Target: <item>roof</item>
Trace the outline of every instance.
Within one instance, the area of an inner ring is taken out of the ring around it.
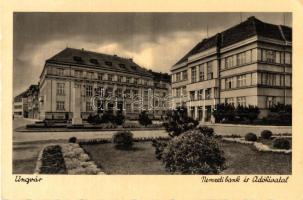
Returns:
[[[188,56],[189,57],[200,52],[216,46],[222,48],[236,43],[256,35],[274,39],[291,42],[292,40],[292,28],[285,26],[280,25],[276,25],[264,22],[252,16],[248,18],[243,22],[232,27],[209,38],[205,39],[200,42],[194,47],[183,57],[178,61],[175,65],[179,64],[188,60]]]
[[[171,76],[167,73],[155,72],[150,70],[150,71],[153,75],[153,79],[156,81],[161,81],[169,83],[171,83]]]
[[[25,98],[34,93],[35,92],[39,92],[39,86],[37,85],[30,85],[30,87],[25,91],[15,97],[14,96],[14,101],[20,100],[21,98]]]
[[[116,55],[111,55],[100,53],[89,51],[82,49],[66,48],[60,52],[47,60],[46,63],[68,64],[79,65],[87,67],[96,68],[101,68],[107,70],[120,71],[124,71],[128,73],[137,74],[147,76],[151,76],[147,69],[141,67],[137,64],[130,58],[123,58]]]

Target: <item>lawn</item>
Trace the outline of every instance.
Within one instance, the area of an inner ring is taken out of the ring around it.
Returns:
[[[225,174],[284,174],[291,174],[291,154],[287,154],[264,152],[260,152],[254,149],[253,145],[248,145],[236,143],[228,142],[220,142],[220,146],[221,146],[225,153],[225,157],[227,161],[227,169],[222,173]]]
[[[83,147],[100,168],[107,174],[169,174],[165,169],[161,161],[157,160],[155,157],[154,148],[151,144],[151,142],[136,142],[133,150],[126,151],[124,150],[118,150],[111,144],[83,145]],[[220,141],[219,143],[225,153],[227,168],[222,174],[291,174],[291,153],[290,155],[275,153],[265,153],[256,151],[252,145],[247,145],[235,143],[224,142]]]
[[[132,150],[120,150],[115,148],[113,144],[109,143],[105,144],[89,145],[84,145],[82,146],[85,150],[95,162],[100,169],[107,174],[169,174],[165,169],[161,161],[157,160],[155,156],[155,150],[151,142],[135,142]]]

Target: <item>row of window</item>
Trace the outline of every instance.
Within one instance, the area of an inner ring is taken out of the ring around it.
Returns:
[[[247,86],[257,85],[270,86],[282,87],[286,86],[287,87],[291,87],[292,81],[292,77],[291,75],[287,75],[275,73],[264,72],[261,72],[257,73],[250,73],[242,75],[239,75],[227,78],[221,80],[221,89],[230,89],[239,88]]]
[[[137,78],[126,76],[117,75],[111,74],[97,73],[97,80],[104,80],[121,82],[137,84],[150,85],[152,85],[152,82],[148,80],[144,79]],[[82,70],[75,70],[74,73],[74,77],[81,78],[94,79],[94,72],[86,72],[86,76],[84,76],[84,74]],[[60,68],[50,68],[50,72],[49,70],[48,74],[54,74],[58,76],[64,76],[64,69]],[[105,75],[107,75],[107,79],[106,77]]]
[[[213,65],[214,61],[209,61],[211,62],[204,63],[198,66],[196,66],[191,68],[191,82],[194,83],[200,81],[208,80],[213,79]],[[198,73],[199,73],[199,77],[197,77],[197,73]],[[197,67],[198,67],[199,72],[198,72],[197,71]]]
[[[176,82],[188,80],[188,77],[187,70],[185,70],[181,72],[177,72],[176,75],[176,81],[175,79]]]

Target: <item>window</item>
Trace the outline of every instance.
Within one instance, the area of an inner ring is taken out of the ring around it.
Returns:
[[[93,72],[87,72],[87,78],[89,79],[93,79]]]
[[[228,78],[226,79],[225,80],[225,88],[227,89],[231,89],[233,86],[232,82],[233,84],[233,78]]]
[[[75,56],[73,57],[74,61],[81,62],[83,61],[81,57],[79,56]]]
[[[278,52],[277,50],[275,58],[275,63],[276,63],[280,64],[281,62],[281,52]]]
[[[199,90],[198,91],[198,100],[203,100],[204,96],[203,98],[203,89]]]
[[[125,64],[120,64],[118,65],[122,68],[125,68]]]
[[[234,98],[226,98],[225,101],[225,103],[229,104],[234,105]]]
[[[242,53],[238,54],[237,55],[237,65],[242,65],[246,63],[245,56],[245,52]]]
[[[247,51],[245,53],[245,63],[251,63],[252,59],[252,57],[251,50]]]
[[[182,78],[183,80],[187,80],[188,78],[187,70],[186,70],[182,72]]]
[[[57,68],[56,71],[58,76],[63,76],[64,74],[64,70],[60,68]]]
[[[138,85],[137,84],[139,83],[139,79],[138,78],[134,78],[134,84]]]
[[[205,91],[205,99],[209,100],[210,98],[211,100],[211,88],[207,88]]]
[[[57,101],[56,104],[56,110],[59,111],[64,111],[65,110],[65,106],[64,103],[65,105],[64,101]]]
[[[176,88],[176,97],[180,97],[181,95],[181,88]]]
[[[271,50],[265,50],[266,52],[266,61],[270,63],[274,63],[275,61],[275,52]]]
[[[103,74],[102,73],[98,73],[98,80],[103,80]]]
[[[180,81],[181,79],[181,72],[178,72],[176,75],[176,81]]]
[[[112,62],[108,61],[106,61],[105,64],[109,66],[112,66]]]
[[[291,64],[291,54],[287,52],[285,54],[285,64]]]
[[[112,74],[108,74],[108,81],[113,81],[113,75]]]
[[[241,87],[246,86],[246,75],[241,75],[237,77],[237,87]]]
[[[87,101],[86,104],[86,111],[93,111],[92,105],[91,101]]]
[[[90,59],[90,62],[93,64],[97,65],[99,63],[97,59]]]
[[[212,66],[213,68],[213,62],[211,61],[212,62],[208,62],[207,65],[207,77],[208,81],[209,79],[213,79],[213,71]]]
[[[144,85],[147,85],[148,84],[148,80],[144,80]]]
[[[225,66],[227,69],[233,67],[233,56],[229,56],[231,57],[227,57],[225,60]]]
[[[117,88],[116,91],[116,97],[121,98],[122,96],[122,89],[121,88]]]
[[[86,96],[90,97],[91,95],[92,97],[93,86],[91,85],[86,85]]]
[[[186,90],[186,86],[183,86],[182,91],[182,95],[185,96],[186,96],[187,91]],[[164,95],[163,97],[165,97]]]
[[[149,94],[147,90],[145,90],[144,93],[144,100],[145,102],[149,100],[148,99],[149,95],[147,94]]]
[[[122,82],[123,78],[123,76],[118,76],[117,80],[118,82]]]
[[[197,76],[196,71],[196,67],[192,67],[191,70],[191,82],[194,83],[198,80],[196,80],[196,74]]]
[[[190,99],[191,101],[195,100],[195,91],[190,91]]]
[[[237,105],[240,106],[246,106],[246,97],[238,97],[237,100]]]
[[[205,64],[199,66],[199,80],[201,81],[205,80],[204,77],[204,65]]]
[[[76,77],[82,77],[82,71],[78,70],[75,70],[75,74],[74,72],[75,76]]]
[[[62,95],[60,96],[65,95],[65,84],[63,83],[57,83],[57,95]]]
[[[126,77],[126,83],[130,83],[131,78],[130,77]]]

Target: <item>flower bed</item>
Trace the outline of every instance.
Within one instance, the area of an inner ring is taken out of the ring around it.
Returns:
[[[61,146],[57,145],[50,145],[45,147],[44,147],[39,155],[37,162],[37,166],[35,172],[35,173],[44,174],[65,174],[68,172],[67,171],[62,153],[62,149]]]
[[[292,152],[292,151],[290,148],[289,150],[283,149],[274,149],[269,147],[269,146],[259,142],[247,141],[242,138],[229,138],[223,137],[222,139],[223,141],[234,142],[245,144],[250,144],[254,145],[254,146],[258,151],[263,152],[268,152],[279,153],[283,153],[288,154]]]
[[[98,138],[100,139],[96,138],[98,139],[92,139],[84,140],[86,139],[79,140],[79,144],[80,146],[82,145],[86,145],[91,144],[89,145],[96,144],[104,144],[113,142],[110,140],[112,139]],[[134,138],[133,141],[136,142],[152,141],[156,139],[157,140],[169,140],[170,138],[169,136],[165,137],[164,136],[160,136],[158,137],[142,137]]]
[[[91,161],[89,157],[79,145],[80,144],[73,143],[69,143],[67,144],[63,144],[62,146],[63,158],[64,158],[68,174],[104,174],[96,165],[93,161]]]

